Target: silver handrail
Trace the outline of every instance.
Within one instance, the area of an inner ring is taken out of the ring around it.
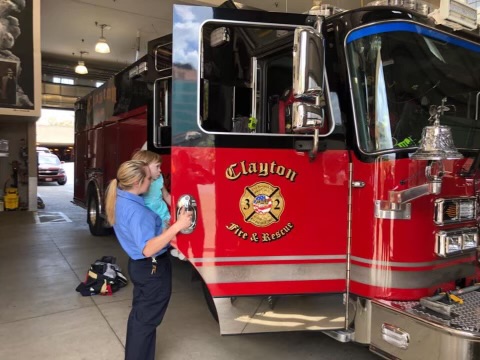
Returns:
[[[173,76],[168,76],[166,77],[158,78],[154,81],[153,88],[153,117],[152,122],[153,130],[152,128],[153,134],[153,144],[156,148],[158,144],[158,130],[157,132],[158,124],[158,107],[159,105],[157,101],[158,85],[161,81],[171,79]],[[167,85],[164,102],[165,106],[164,112],[165,114],[165,124],[169,124],[168,103],[168,85]]]

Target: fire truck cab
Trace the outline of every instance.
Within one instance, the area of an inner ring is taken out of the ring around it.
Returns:
[[[449,2],[451,14],[459,9],[466,14],[462,25],[454,26],[455,16],[445,17],[421,8],[426,14],[400,6],[371,6],[345,12],[323,4],[307,14],[272,13],[175,5],[172,50],[172,77],[158,81],[159,93],[171,93],[171,108],[164,105],[161,114],[170,113],[169,119],[154,120],[154,131],[161,132],[162,126],[171,126],[171,189],[177,212],[183,206],[194,212],[194,223],[174,244],[189,260],[203,279],[211,310],[218,318],[222,334],[302,330],[321,330],[341,341],[354,341],[370,345],[371,350],[386,358],[474,359],[480,352],[478,228],[478,171],[480,143],[478,120],[480,84],[480,38],[472,23],[474,10],[457,2]],[[161,141],[150,145],[152,149],[164,147]]]

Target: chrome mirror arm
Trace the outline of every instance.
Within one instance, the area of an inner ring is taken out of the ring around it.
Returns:
[[[429,194],[429,184],[425,184],[399,191],[389,191],[389,200],[392,209],[397,209],[399,204],[400,205],[407,203],[415,199]]]
[[[319,129],[317,128],[314,129],[313,140],[313,146],[311,150],[309,151],[309,155],[310,161],[314,161],[318,154],[319,142]]]
[[[443,165],[443,161],[435,161],[426,166],[425,172],[428,182],[425,184],[399,191],[389,191],[389,200],[392,205],[393,206],[397,204],[404,204],[422,196],[434,194],[435,196],[441,192],[442,182],[442,178],[444,174]]]
[[[425,174],[427,178],[427,183],[421,185],[398,191],[393,190],[389,192],[389,201],[376,200],[375,205],[375,217],[385,219],[410,219],[411,211],[411,206],[410,202],[415,199],[428,195],[436,195],[440,194],[442,185],[442,178],[444,174],[442,161],[433,161],[425,168]]]

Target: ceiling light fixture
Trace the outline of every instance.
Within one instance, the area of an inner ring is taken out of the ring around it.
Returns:
[[[80,61],[79,59],[78,64],[75,68],[75,72],[82,75],[87,74],[88,74],[88,70],[83,60],[83,56],[84,54],[88,54],[88,52],[84,51],[80,51]]]
[[[110,53],[110,48],[103,34],[104,29],[108,30],[112,27],[106,24],[98,24],[98,22],[95,22],[95,25],[100,27],[101,29],[101,36],[97,42],[95,47],[95,51],[99,53],[105,54]]]

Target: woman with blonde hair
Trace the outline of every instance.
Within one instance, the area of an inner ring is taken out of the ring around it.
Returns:
[[[117,237],[122,247],[129,257],[128,270],[130,278],[134,286],[133,293],[132,306],[127,325],[127,336],[125,350],[125,360],[151,360],[155,359],[156,328],[161,322],[166,311],[171,294],[171,265],[167,250],[170,242],[178,232],[190,226],[192,214],[182,209],[176,222],[162,233],[162,221],[159,216],[145,206],[144,201],[141,195],[148,191],[152,180],[150,170],[146,162],[138,160],[130,160],[121,164],[118,170],[116,179],[112,180],[107,189],[106,200],[106,209],[107,219],[114,228]]]

